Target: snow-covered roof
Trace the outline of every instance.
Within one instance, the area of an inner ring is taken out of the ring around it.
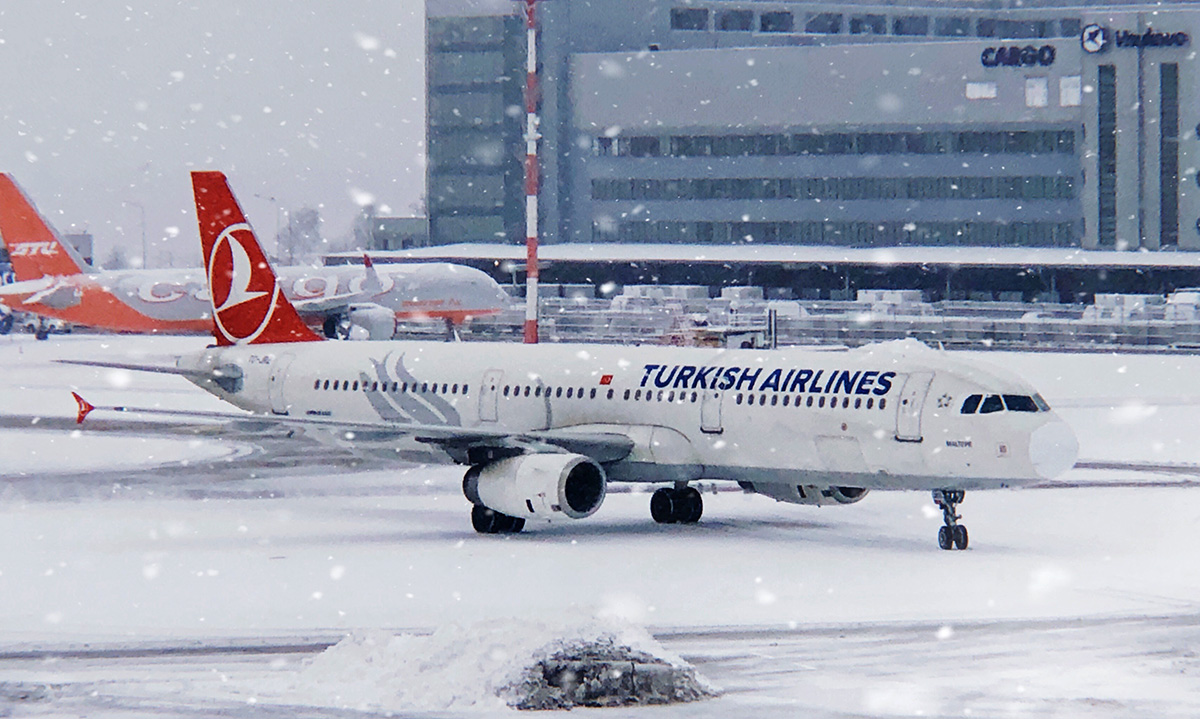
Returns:
[[[760,245],[610,244],[556,244],[540,246],[539,259],[545,262],[625,262],[755,264],[845,264],[886,266],[913,265],[1028,267],[1200,268],[1200,252],[1169,252],[1090,250],[1075,248],[888,247],[884,248],[851,248],[826,246]],[[380,262],[489,260],[503,262],[524,263],[525,245],[508,244],[464,243],[394,251],[371,251],[371,257]],[[326,255],[327,263],[361,262],[361,251]]]

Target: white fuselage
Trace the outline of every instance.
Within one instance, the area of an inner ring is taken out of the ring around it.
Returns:
[[[990,368],[966,364],[933,350],[901,342],[844,351],[802,349],[728,350],[650,346],[538,345],[483,343],[374,342],[358,343],[311,342],[211,349],[180,361],[189,368],[239,367],[241,381],[223,388],[209,380],[196,380],[206,390],[246,410],[293,417],[391,426],[414,424],[496,429],[516,433],[547,429],[610,432],[631,437],[635,447],[627,458],[604,465],[610,479],[618,481],[681,481],[717,479],[759,483],[915,490],[999,488],[1043,481],[1071,467],[1077,448],[1070,430],[1037,398],[1039,410],[962,413],[964,402],[974,395],[1031,400],[1038,395],[1028,384]]]

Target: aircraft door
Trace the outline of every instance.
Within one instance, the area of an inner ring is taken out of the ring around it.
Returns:
[[[933,378],[933,372],[916,372],[908,375],[901,391],[897,409],[896,440],[903,441],[918,442],[922,441],[921,418],[923,405]]]
[[[484,373],[479,396],[479,417],[482,422],[498,422],[498,406],[499,388],[503,378],[503,371],[494,369]]]
[[[271,407],[273,413],[279,415],[288,415],[290,406],[286,400],[284,391],[287,369],[296,357],[291,354],[282,354],[272,363],[269,377],[268,396]]]
[[[705,390],[702,394],[700,417],[702,433],[718,434],[723,433],[723,429],[721,409],[723,393],[717,390]]]

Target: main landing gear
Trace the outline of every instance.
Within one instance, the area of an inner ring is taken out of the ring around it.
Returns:
[[[679,483],[674,488],[660,488],[653,493],[650,503],[651,516],[657,523],[664,524],[676,523],[691,524],[698,522],[703,512],[703,498],[698,490],[683,483]]]
[[[524,528],[525,522],[524,518],[510,516],[490,509],[482,505],[476,504],[472,506],[471,518],[473,527],[476,532],[483,534],[507,534],[518,533]]]
[[[965,490],[933,490],[932,495],[934,501],[943,512],[944,526],[939,529],[938,536],[938,544],[941,549],[946,550],[954,549],[965,550],[968,546],[968,533],[966,527],[957,523],[961,516],[956,513],[956,506],[965,499]]]

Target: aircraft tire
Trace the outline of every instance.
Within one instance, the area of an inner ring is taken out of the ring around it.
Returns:
[[[681,523],[692,524],[698,522],[703,513],[703,498],[699,491],[695,488],[690,486],[676,494],[680,500],[677,508],[680,514],[677,520]]]
[[[939,528],[938,537],[938,546],[943,550],[950,550],[953,546],[953,532],[949,526],[943,526]]]
[[[47,340],[50,333],[48,328],[43,327],[39,326],[35,331],[35,338],[38,340]]]
[[[670,524],[679,521],[677,509],[677,500],[676,493],[670,488],[660,488],[653,493],[650,503],[651,516],[658,524]]]
[[[964,525],[955,525],[953,529],[953,541],[954,545],[957,550],[965,550],[968,546],[969,538],[967,530]]]
[[[12,330],[14,325],[15,319],[12,314],[7,314],[0,317],[0,335],[8,335]]]

